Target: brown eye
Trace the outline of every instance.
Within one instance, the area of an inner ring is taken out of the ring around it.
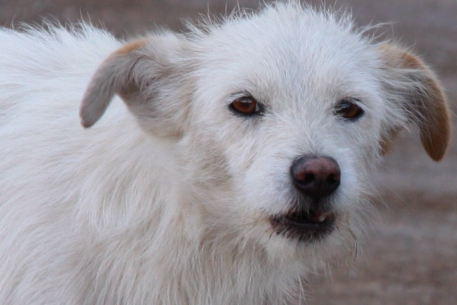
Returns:
[[[230,105],[230,109],[236,113],[239,114],[243,115],[248,116],[256,115],[261,113],[261,108],[259,103],[252,97],[244,96],[246,97],[241,97],[234,100]]]
[[[364,114],[364,110],[355,103],[355,100],[351,99],[344,99],[335,107],[334,114],[340,116],[345,119],[353,121],[357,119],[363,115]]]

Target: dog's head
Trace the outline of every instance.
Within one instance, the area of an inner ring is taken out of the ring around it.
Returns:
[[[371,189],[369,182],[374,168],[398,132],[411,124],[418,125],[424,149],[435,161],[442,158],[448,144],[450,129],[448,108],[441,87],[434,74],[420,59],[407,50],[389,43],[377,43],[363,36],[347,18],[314,11],[296,4],[277,4],[256,15],[247,15],[231,18],[221,24],[192,29],[191,33],[182,35],[168,33],[149,37],[126,45],[114,53],[103,62],[90,83],[81,108],[82,125],[89,127],[99,120],[115,93],[123,99],[143,130],[153,136],[171,138],[177,166],[174,170],[188,201],[203,210],[205,227],[213,239],[223,239],[227,243],[251,241],[273,257],[303,257],[303,251],[334,254],[333,247],[345,245],[358,234],[359,218]]]

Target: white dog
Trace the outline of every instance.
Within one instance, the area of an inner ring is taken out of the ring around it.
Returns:
[[[255,14],[241,13],[218,24],[191,26],[188,34],[164,32],[125,44],[103,31],[84,25],[74,30],[55,27],[45,30],[0,30],[0,305],[53,304],[121,304],[186,305],[283,304],[298,293],[305,277],[338,257],[350,254],[362,230],[360,216],[367,208],[371,174],[397,132],[413,123],[419,126],[423,146],[433,160],[441,159],[446,149],[450,131],[448,106],[436,77],[422,61],[408,51],[389,43],[376,43],[354,27],[349,17],[316,11],[293,2],[272,4]]]

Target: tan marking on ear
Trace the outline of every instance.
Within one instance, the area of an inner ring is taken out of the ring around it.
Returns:
[[[404,68],[420,68],[424,65],[420,59],[416,57],[411,54],[403,52],[403,54],[401,54],[401,63],[402,63]]]
[[[424,65],[422,61],[417,57],[409,53],[405,50],[396,46],[386,43],[381,44],[377,47],[382,53],[387,62],[389,67],[400,68],[418,68]]]
[[[141,48],[146,45],[146,40],[142,39],[127,44],[115,51],[104,60],[99,67],[92,78],[86,91],[81,104],[80,111],[81,122],[82,126],[86,128],[90,127],[98,121],[105,111],[114,95],[122,90],[127,94],[135,89],[135,84],[127,84],[125,78],[129,71],[134,65],[135,57],[132,52]]]
[[[438,79],[435,75],[420,58],[412,54],[406,50],[390,44],[385,43],[379,46],[379,47],[389,68],[400,69],[405,69],[404,74],[399,76],[405,76],[411,78],[411,87],[407,93],[409,102],[405,107],[412,115],[411,120],[417,124],[420,130],[420,136],[423,147],[431,158],[436,161],[441,160],[444,155],[449,143],[451,130],[450,115],[449,107],[443,90]],[[383,152],[387,152],[392,141],[388,139],[382,139],[381,148]],[[394,130],[388,132],[394,136],[399,132]],[[419,82],[420,88],[416,87]]]
[[[438,161],[442,159],[449,144],[451,132],[451,125],[450,112],[441,86],[432,74],[431,77],[425,80],[426,86],[430,90],[427,92],[429,99],[435,102],[429,103],[429,108],[421,107],[420,112],[426,120],[418,124],[421,132],[421,141],[426,151],[433,160]]]
[[[143,47],[144,47],[147,41],[146,39],[140,39],[127,44],[123,46],[114,52],[111,56],[116,55],[126,55],[133,51],[134,51]]]

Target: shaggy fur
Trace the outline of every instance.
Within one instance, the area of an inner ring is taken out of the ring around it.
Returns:
[[[372,172],[397,133],[412,123],[418,125],[425,150],[435,160],[442,158],[448,143],[450,130],[448,108],[439,83],[426,65],[407,50],[389,43],[376,43],[355,28],[348,17],[304,7],[292,1],[267,6],[258,13],[240,13],[221,22],[191,27],[185,35],[163,31],[132,42],[120,42],[106,32],[84,24],[71,29],[52,26],[48,29],[0,30],[0,305],[46,304],[91,305],[141,304],[176,305],[283,304],[301,292],[301,283],[310,272],[315,272],[337,257],[347,256],[363,230],[360,216],[367,210]],[[298,199],[289,174],[292,161],[303,155],[331,156],[341,168],[341,184],[327,202],[336,216],[335,230],[319,239],[303,241],[275,232],[270,217],[291,211]],[[251,95],[264,106],[262,115],[248,117],[237,115],[229,106],[236,97]],[[356,120],[346,120],[334,112],[340,100],[352,99],[365,113]]]

